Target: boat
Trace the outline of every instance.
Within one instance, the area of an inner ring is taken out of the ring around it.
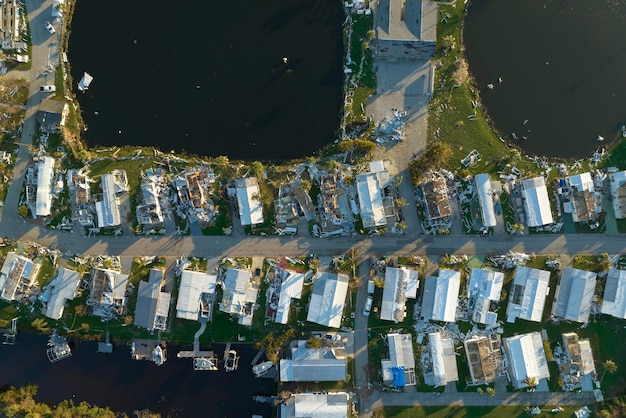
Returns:
[[[218,370],[217,365],[217,359],[214,357],[195,357],[193,360],[193,366],[194,370],[209,371],[214,371]]]
[[[225,363],[224,367],[226,372],[237,370],[238,366],[239,357],[236,351],[232,349],[226,352],[224,357]]]
[[[274,366],[274,363],[270,361],[266,361],[261,363],[260,363],[252,367],[252,370],[256,377],[259,377],[265,374],[270,368]]]
[[[622,125],[621,128],[621,133],[622,137],[626,137],[626,125]]]
[[[84,91],[88,90],[89,86],[93,80],[93,77],[89,74],[85,72],[78,84],[78,88],[79,90],[84,92]]]
[[[165,353],[161,346],[160,345],[156,345],[153,351],[153,359],[154,363],[158,366],[162,365],[165,361],[166,360]]]
[[[598,136],[596,140],[597,142],[601,142],[605,140],[605,138],[599,135]]]

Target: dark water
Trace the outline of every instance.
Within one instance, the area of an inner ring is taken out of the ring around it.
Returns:
[[[626,0],[471,0],[464,33],[470,68],[481,91],[481,96],[497,128],[506,136],[515,133],[520,138],[518,144],[528,152],[547,156],[576,157],[587,156],[600,145],[606,145],[626,119]],[[599,134],[608,140],[601,144],[595,141]],[[486,89],[489,82],[494,84],[493,90]]]
[[[343,56],[342,25],[345,18],[340,0],[258,0],[236,1],[210,0],[140,0],[119,2],[79,0],[75,8],[68,53],[76,86],[85,70],[95,78],[86,94],[77,92],[84,119],[89,129],[85,136],[89,145],[154,145],[165,151],[172,149],[212,156],[226,155],[232,158],[275,160],[308,155],[335,139],[342,102]]]
[[[268,405],[256,403],[251,399],[255,394],[272,395],[273,379],[256,379],[249,366],[256,352],[250,345],[233,345],[240,355],[238,371],[227,373],[222,368],[215,372],[195,372],[192,367],[192,359],[180,359],[176,357],[179,347],[169,346],[167,363],[158,367],[151,362],[131,360],[128,346],[116,346],[113,354],[96,354],[96,343],[82,343],[73,350],[73,356],[51,365],[46,356],[46,336],[19,334],[17,343],[12,346],[0,345],[0,385],[22,386],[35,383],[39,387],[38,400],[56,404],[67,399],[72,399],[76,402],[86,401],[93,405],[107,406],[115,410],[130,413],[134,410],[148,408],[165,416],[180,417],[249,417],[253,414],[269,417],[271,410]],[[214,345],[219,358],[223,353],[224,345]]]

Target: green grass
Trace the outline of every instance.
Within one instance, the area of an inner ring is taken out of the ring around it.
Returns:
[[[218,213],[214,225],[211,225],[204,228],[202,230],[203,235],[224,235],[225,230],[232,226],[229,214],[229,205],[227,200],[220,198],[218,199],[214,199],[215,208]]]

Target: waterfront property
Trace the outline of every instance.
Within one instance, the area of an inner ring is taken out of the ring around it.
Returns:
[[[178,175],[171,181],[171,185],[174,190],[174,202],[179,217],[186,219],[191,223],[199,222],[201,224],[209,223],[215,216],[215,205],[213,201],[210,197],[211,191],[211,185],[215,182],[215,177],[212,170],[209,166],[203,165],[187,169],[182,173]]]
[[[455,322],[461,276],[459,272],[445,269],[440,269],[437,277],[431,276],[427,276],[424,283],[424,288],[420,315],[424,321],[434,321]]]
[[[343,349],[338,351],[334,347],[310,348],[307,347],[307,341],[303,340],[298,340],[291,343],[291,359],[280,359],[280,382],[287,382],[296,381],[300,382],[333,381],[343,381],[346,379],[347,367],[347,360]]]
[[[285,269],[279,266],[274,266],[272,283],[268,289],[266,298],[268,305],[266,313],[266,317],[273,319],[276,323],[287,324],[292,299],[300,299],[302,295],[302,289],[304,284],[305,274],[289,269]]]
[[[543,310],[549,289],[550,272],[546,271],[522,266],[518,266],[516,269],[512,287],[509,295],[509,299],[507,309],[507,322],[515,322],[516,318],[524,319],[529,321],[540,322],[542,318]]]
[[[301,216],[305,217],[308,222],[316,219],[315,208],[308,192],[302,188],[302,180],[297,180],[288,184],[281,184],[279,188],[278,195],[274,203],[275,209],[275,220],[277,225],[282,227],[298,222]]]
[[[541,335],[538,331],[530,333],[504,338],[504,343],[505,353],[508,363],[508,369],[512,386],[517,389],[541,384],[541,380],[548,379],[550,375]]]
[[[158,269],[150,269],[148,281],[140,281],[139,285],[137,301],[135,310],[134,325],[147,329],[148,331],[159,330],[165,330],[167,326],[167,321],[169,314],[169,309],[171,294],[161,290],[163,278],[163,271]]]
[[[223,294],[222,299],[219,305],[221,311],[237,317],[239,325],[251,326],[259,287],[259,280],[253,278],[250,271],[233,268],[227,268],[221,282]]]
[[[357,175],[355,180],[359,203],[360,214],[364,229],[370,229],[387,225],[383,203],[383,198],[382,191],[376,173],[365,173]]]
[[[205,273],[187,270],[183,270],[181,276],[176,308],[176,317],[184,319],[197,321],[203,318],[211,320],[212,315],[212,306],[215,299],[216,290],[217,276]]]
[[[522,198],[526,215],[526,222],[529,227],[538,227],[553,223],[553,219],[551,210],[550,201],[547,191],[544,177],[537,177],[529,179],[522,180],[521,184],[522,190]]]
[[[280,405],[280,411],[279,418],[314,418],[318,417],[331,418],[345,418],[352,416],[349,401],[349,395],[343,392],[308,393],[305,392],[292,394],[284,403]]]
[[[478,199],[481,211],[482,226],[487,228],[496,226],[496,217],[494,207],[493,191],[491,186],[490,175],[488,174],[479,174],[475,176],[475,186],[477,191]]]
[[[136,215],[138,223],[145,228],[151,229],[163,226],[164,220],[159,199],[160,192],[160,188],[157,183],[150,181],[145,181],[141,183],[142,203],[136,207]]]
[[[58,320],[62,317],[66,301],[74,298],[80,282],[80,273],[66,268],[61,268],[56,271],[56,274],[52,281],[43,289],[45,297],[40,298],[45,301],[44,313],[49,318]]]
[[[611,267],[606,278],[605,288],[602,302],[601,313],[606,314],[621,319],[626,319],[626,270],[617,269]]]
[[[10,301],[26,297],[28,297],[31,289],[35,284],[41,265],[23,256],[17,254],[13,252],[9,252],[6,257],[0,271],[0,297],[6,301]]]
[[[346,297],[348,289],[349,277],[344,274],[335,274],[327,272],[318,272],[315,280],[308,311],[307,317],[307,321],[312,322],[332,328],[340,328],[342,320]]]
[[[121,315],[126,304],[126,290],[129,274],[123,274],[118,271],[102,268],[94,268],[92,273],[90,287],[90,297],[88,303],[91,307],[93,315],[109,319],[114,319]]]
[[[383,379],[383,383],[397,387],[412,386],[416,384],[415,369],[415,360],[412,341],[412,334],[407,334],[391,333],[386,335],[389,348],[389,359],[381,359],[381,364]]]
[[[65,125],[69,112],[69,105],[63,101],[49,99],[45,99],[40,102],[37,115],[37,121],[43,130],[49,132],[58,132],[61,127]]]
[[[241,223],[242,226],[253,226],[264,222],[263,211],[263,206],[258,181],[256,177],[249,177],[247,178],[243,178],[235,179],[235,184],[237,204]]]
[[[562,347],[558,345],[554,352],[554,357],[559,365],[559,374],[562,380],[562,386],[564,390],[569,391],[577,389],[581,389],[587,391],[593,390],[593,382],[596,377],[596,372],[593,354],[590,343],[588,338],[581,339],[575,332],[562,333]]]
[[[572,321],[585,323],[588,321],[596,285],[596,273],[567,267],[564,267],[563,271],[556,289],[555,297],[552,309],[552,314],[554,317]]]
[[[415,299],[419,284],[418,280],[419,272],[405,267],[386,267],[385,274],[385,279],[380,314],[380,319],[389,321],[402,322],[406,316],[406,298]]]
[[[567,213],[571,212],[573,221],[576,222],[594,222],[599,216],[602,210],[601,202],[602,198],[601,193],[595,192],[594,182],[589,172],[569,176],[566,178],[569,188],[569,202],[564,202],[564,211]]]
[[[38,217],[45,217],[50,215],[52,206],[55,159],[49,156],[41,156],[35,158],[35,164],[27,168],[26,179],[26,199],[27,205],[34,220]]]
[[[502,360],[501,343],[499,334],[495,333],[489,336],[483,335],[475,335],[463,341],[465,349],[470,375],[471,384],[477,385],[490,383],[498,376],[503,367]]]
[[[452,212],[449,200],[446,178],[442,175],[433,173],[427,180],[420,184],[420,188],[423,198],[424,214],[426,218],[428,226],[433,227],[449,224]]]
[[[494,325],[497,320],[497,313],[490,310],[492,303],[499,303],[505,275],[501,272],[472,268],[468,288],[469,306],[471,314],[470,316],[473,322],[489,325]]]
[[[618,171],[616,172],[609,172],[610,186],[611,195],[614,214],[616,219],[621,219],[626,218],[626,171]]]
[[[96,202],[96,208],[98,224],[99,228],[115,227],[120,225],[122,221],[120,210],[121,198],[128,193],[128,183],[125,170],[115,170],[109,174],[103,174],[101,177],[102,199]]]
[[[80,225],[84,227],[94,227],[94,221],[95,206],[91,202],[91,195],[90,178],[88,177],[86,167],[79,170],[72,169],[68,170],[66,178],[70,199],[70,205],[72,209],[73,218],[77,220]]]
[[[453,382],[458,381],[458,371],[454,347],[454,343],[451,337],[441,332],[428,333],[428,357],[423,362],[424,366],[424,381],[426,385],[444,386],[449,382]]]

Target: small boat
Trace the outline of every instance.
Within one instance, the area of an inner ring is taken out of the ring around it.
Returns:
[[[225,359],[225,363],[224,367],[226,372],[237,370],[238,366],[239,357],[236,351],[232,349],[226,352],[224,357]]]
[[[89,74],[85,72],[78,84],[78,88],[79,90],[84,92],[84,91],[88,90],[89,86],[93,80],[93,77]]]
[[[217,359],[214,357],[197,357],[193,359],[193,364],[194,370],[210,371],[214,371],[218,370],[217,365]]]
[[[162,365],[165,361],[165,353],[161,346],[160,345],[156,345],[153,351],[153,359],[154,363],[158,366]]]
[[[599,135],[598,136],[596,140],[597,142],[601,142],[605,140],[605,138]]]
[[[274,363],[270,361],[266,361],[261,363],[260,363],[252,367],[252,370],[256,377],[259,377],[265,374],[270,368],[274,366]]]
[[[622,125],[621,127],[621,131],[622,137],[626,137],[626,125]]]

